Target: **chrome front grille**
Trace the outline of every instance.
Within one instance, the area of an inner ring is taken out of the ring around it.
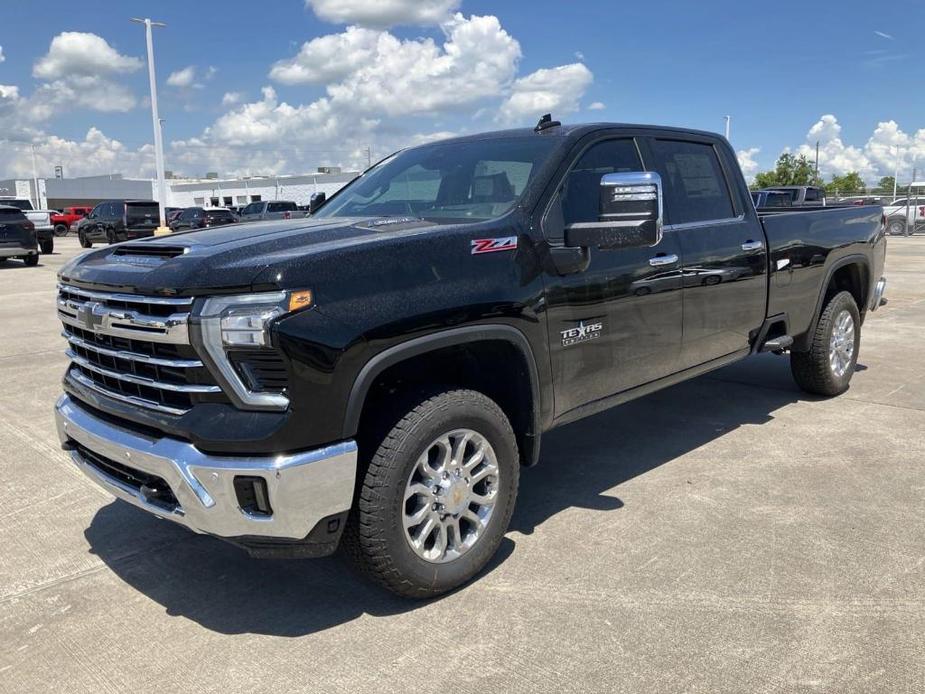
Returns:
[[[193,298],[156,297],[89,291],[66,285],[58,285],[58,314],[64,325],[63,335],[68,341],[67,354],[72,361],[68,376],[80,386],[121,402],[176,415],[188,412],[196,398],[225,402],[222,392],[189,343],[188,323]]]

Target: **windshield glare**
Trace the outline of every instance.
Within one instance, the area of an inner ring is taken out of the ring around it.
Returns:
[[[409,216],[439,223],[451,223],[486,220],[500,216],[512,208],[521,197],[528,183],[555,146],[553,138],[526,138],[522,137],[430,145],[401,152],[384,161],[351,183],[312,216],[322,218],[364,216]]]

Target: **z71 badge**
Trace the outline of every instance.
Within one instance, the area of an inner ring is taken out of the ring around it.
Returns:
[[[604,325],[600,322],[585,323],[581,320],[578,325],[574,327],[560,331],[562,347],[564,347],[583,342],[589,341],[600,337]]]
[[[496,238],[476,239],[471,241],[471,254],[477,254],[515,250],[517,247],[517,236],[511,236],[509,237]]]

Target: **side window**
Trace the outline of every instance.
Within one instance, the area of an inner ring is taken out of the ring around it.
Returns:
[[[89,214],[96,218],[100,217],[102,210],[104,206],[103,204],[98,204],[91,210]]]
[[[810,202],[816,202],[821,200],[820,189],[816,188],[806,188],[805,201]]]
[[[665,211],[668,224],[680,224],[733,218],[735,214],[728,187],[714,147],[709,144],[671,140],[656,140],[651,140],[651,147],[654,158],[653,167],[663,178]]]
[[[565,177],[561,191],[562,208],[565,225],[580,222],[595,222],[599,219],[600,183],[602,176],[609,173],[643,170],[634,139],[619,139],[599,142],[593,145],[583,153]]]

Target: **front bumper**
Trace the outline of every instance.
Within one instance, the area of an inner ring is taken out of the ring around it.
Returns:
[[[196,532],[213,535],[248,545],[270,546],[277,541],[282,545],[306,539],[318,525],[326,525],[328,533],[340,534],[329,519],[334,516],[340,519],[352,504],[357,462],[357,446],[352,440],[305,452],[256,457],[217,456],[205,454],[189,443],[174,438],[152,437],[118,426],[91,413],[66,394],[57,401],[55,412],[59,438],[75,464],[91,479],[117,497],[160,517],[182,524]],[[260,476],[265,482],[272,513],[268,515],[247,512],[240,507],[234,484],[235,477],[252,478]],[[138,484],[134,478],[145,480],[151,476],[165,482],[176,502],[165,503],[163,495],[152,497],[150,484]]]

